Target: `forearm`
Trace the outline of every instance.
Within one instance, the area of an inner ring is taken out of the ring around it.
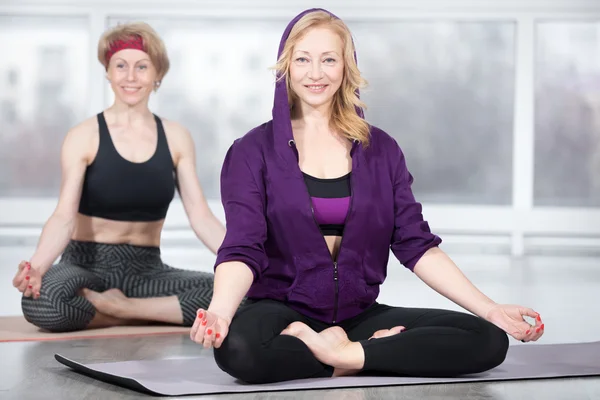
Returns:
[[[72,235],[74,226],[74,219],[62,216],[54,213],[48,220],[44,226],[37,245],[36,250],[30,260],[32,267],[37,268],[43,272],[47,271],[53,263],[65,249]]]
[[[204,215],[193,216],[191,224],[193,230],[196,235],[209,250],[214,254],[216,254],[224,239],[225,235],[225,228],[221,222],[210,212]]]
[[[436,247],[429,250],[424,254],[416,265],[413,271],[420,279],[435,291],[467,310],[480,317],[485,318],[487,313],[496,303],[486,296],[473,285],[451,259],[440,249]]]
[[[251,286],[254,278],[253,274],[250,268],[242,262],[233,261],[223,263],[217,266],[215,271],[213,296],[208,310],[228,319],[232,319],[242,300],[247,293]]]

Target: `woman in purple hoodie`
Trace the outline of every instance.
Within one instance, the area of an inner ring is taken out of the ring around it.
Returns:
[[[477,373],[496,367],[504,361],[508,347],[507,333],[519,341],[535,341],[544,333],[540,315],[527,307],[497,304],[480,292],[438,246],[442,240],[432,233],[410,188],[413,180],[400,147],[392,137],[364,120],[357,89],[363,85],[349,29],[341,20],[325,10],[313,9],[301,13],[287,26],[279,48],[273,118],[235,141],[226,155],[222,172],[222,199],[226,214],[227,232],[216,261],[214,292],[209,308],[199,310],[190,338],[206,347],[214,347],[216,363],[227,373],[247,383],[263,383],[305,378],[338,376],[363,372],[433,377]],[[386,276],[390,248],[397,259],[433,289],[467,310],[470,314],[446,310],[393,307],[375,301]],[[249,300],[238,310],[238,306],[246,294]],[[523,317],[535,318],[532,326]]]

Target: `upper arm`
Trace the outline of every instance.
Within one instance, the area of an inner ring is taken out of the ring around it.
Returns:
[[[424,220],[421,203],[417,202],[412,190],[413,177],[407,167],[404,155],[397,143],[392,147],[394,151],[390,161],[392,173],[394,200],[394,232],[391,244],[392,251],[398,260],[405,266],[411,270],[426,251],[433,247],[437,246],[441,243],[441,239],[431,232],[428,222]]]
[[[261,158],[258,154],[252,157],[247,154],[247,145],[238,139],[228,150],[223,164],[221,176],[221,195],[226,217],[226,236],[218,252],[215,266],[227,261],[240,261],[249,266],[253,272],[255,279],[267,268],[268,261],[264,248],[264,244],[267,238],[267,224],[265,214],[266,203],[264,185],[258,162]]]
[[[174,122],[165,121],[171,144],[175,151],[177,184],[180,195],[185,209],[188,214],[197,212],[202,213],[210,211],[201,186],[199,182],[196,170],[196,161],[195,144],[189,131],[181,125]]]
[[[92,139],[92,134],[87,126],[83,124],[70,130],[66,135],[61,147],[60,163],[61,167],[61,183],[58,204],[53,214],[62,216],[66,218],[74,218],[77,213],[87,166],[90,158],[90,154]]]

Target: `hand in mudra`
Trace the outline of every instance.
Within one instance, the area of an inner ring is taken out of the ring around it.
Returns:
[[[12,282],[14,287],[18,289],[26,297],[32,297],[36,299],[40,297],[40,292],[43,273],[39,268],[32,268],[30,263],[22,260],[18,267],[18,270],[14,277]]]
[[[516,339],[525,342],[536,341],[544,334],[544,325],[539,314],[533,310],[529,308],[516,305],[496,305],[487,312],[485,319],[497,326]],[[535,324],[532,325],[524,319],[525,315],[535,320]]]
[[[228,333],[229,327],[231,321],[213,312],[202,309],[197,310],[197,317],[190,331],[190,338],[195,342],[201,344],[206,348],[219,348],[223,342]]]

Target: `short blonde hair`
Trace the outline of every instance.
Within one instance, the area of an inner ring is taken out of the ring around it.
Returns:
[[[98,46],[98,60],[107,70],[110,61],[107,57],[107,52],[115,42],[122,40],[123,41],[129,40],[133,38],[141,38],[143,43],[144,50],[148,55],[157,72],[157,81],[161,82],[164,77],[167,73],[170,67],[170,63],[164,42],[153,28],[145,22],[133,22],[118,25],[104,32],[99,41]]]
[[[277,63],[274,68],[277,73],[278,79],[286,79],[289,107],[293,109],[297,100],[297,96],[292,90],[290,81],[288,77],[295,45],[302,39],[309,29],[320,27],[327,27],[339,35],[342,41],[344,64],[344,74],[341,86],[333,99],[331,114],[331,125],[345,137],[351,140],[359,140],[365,147],[369,144],[370,130],[369,124],[357,113],[357,109],[367,108],[358,95],[358,89],[366,86],[367,82],[361,75],[355,59],[355,49],[350,30],[343,21],[324,11],[315,11],[305,14],[292,28]]]

